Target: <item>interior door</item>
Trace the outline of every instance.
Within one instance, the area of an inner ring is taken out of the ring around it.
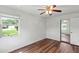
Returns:
[[[75,18],[71,19],[70,25],[71,33],[70,36],[71,34],[71,43],[74,44],[79,45],[79,18]]]
[[[66,20],[62,20],[60,21],[61,25],[60,23],[61,27],[60,31],[61,30],[60,32],[61,34],[60,33],[61,37],[61,41],[64,42],[70,43],[70,20],[68,19],[64,19]]]

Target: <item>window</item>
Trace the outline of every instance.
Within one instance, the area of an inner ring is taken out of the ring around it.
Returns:
[[[3,37],[14,36],[18,35],[18,28],[19,18],[10,17],[2,16],[0,18],[0,37]]]

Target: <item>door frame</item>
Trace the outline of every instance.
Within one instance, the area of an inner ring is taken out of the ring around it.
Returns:
[[[63,41],[62,40],[62,25],[61,27],[62,23],[62,20],[60,18],[60,42],[62,42],[66,43],[71,44],[70,33],[71,35],[70,26],[70,18],[69,21],[69,42]]]

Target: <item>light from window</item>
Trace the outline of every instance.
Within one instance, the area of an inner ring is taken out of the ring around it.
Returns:
[[[17,18],[5,17],[1,17],[0,20],[0,36],[4,37],[11,36],[16,36],[18,33],[18,26],[19,20]]]

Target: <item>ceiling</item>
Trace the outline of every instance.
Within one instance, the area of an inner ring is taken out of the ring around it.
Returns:
[[[34,14],[35,15],[39,15],[41,11],[37,10],[38,9],[45,7],[45,5],[4,5],[9,8],[10,8],[21,11],[27,13]],[[79,5],[57,5],[57,8],[62,10],[62,13],[53,13],[53,15],[58,15],[71,13],[77,12],[78,14],[79,10]],[[43,16],[45,16],[44,14]]]

